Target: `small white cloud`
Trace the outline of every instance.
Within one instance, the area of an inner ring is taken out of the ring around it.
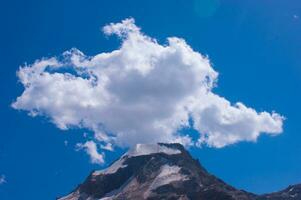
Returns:
[[[232,103],[212,91],[218,79],[218,72],[214,70],[208,58],[195,51],[181,38],[173,37],[167,38],[167,44],[160,44],[154,39],[143,34],[135,24],[133,19],[126,19],[119,23],[111,23],[103,28],[104,33],[108,35],[116,34],[122,41],[121,47],[111,52],[101,53],[94,56],[86,56],[78,50],[73,49],[63,54],[63,59],[55,58],[37,60],[34,64],[21,67],[18,72],[18,76],[24,87],[24,91],[12,105],[15,109],[28,111],[31,116],[41,115],[49,117],[56,126],[61,129],[68,129],[72,127],[86,128],[94,132],[94,139],[101,144],[101,148],[110,150],[112,146],[129,146],[140,143],[172,142],[176,141],[188,145],[194,144],[189,136],[178,134],[179,129],[190,126],[189,119],[193,121],[193,126],[199,133],[198,144],[205,144],[215,147],[221,147],[243,141],[256,141],[261,134],[276,135],[282,133],[283,117],[275,112],[259,112],[241,103]],[[103,156],[97,152],[96,144],[90,141],[83,145],[94,158],[96,162],[103,163]]]
[[[8,181],[6,181],[6,176],[5,175],[1,175],[0,178],[0,185],[4,184]]]
[[[108,144],[102,145],[101,144],[100,148],[108,151],[113,151],[114,149],[111,143],[106,143]]]
[[[140,33],[140,28],[135,25],[135,21],[133,18],[129,18],[127,19],[121,21],[123,22],[119,23],[110,23],[110,24],[103,27],[103,31],[106,35],[110,35],[115,34],[119,36],[120,37],[127,37],[128,35],[134,33],[132,34],[139,35]]]
[[[95,164],[103,164],[104,162],[104,155],[98,152],[97,150],[97,146],[95,142],[91,141],[88,141],[83,144],[82,143],[78,143],[76,146],[78,150],[83,148],[90,157],[91,162]]]

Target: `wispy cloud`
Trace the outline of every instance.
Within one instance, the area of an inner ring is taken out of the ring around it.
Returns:
[[[84,149],[86,152],[90,157],[91,163],[98,164],[103,164],[104,162],[104,155],[98,152],[97,144],[94,142],[92,141],[88,141],[84,143],[78,143],[76,146],[77,150]]]
[[[5,175],[1,175],[0,178],[0,185],[4,184],[8,181],[6,181],[6,176]]]

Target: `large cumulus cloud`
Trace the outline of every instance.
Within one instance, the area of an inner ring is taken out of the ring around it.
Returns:
[[[283,117],[277,113],[259,112],[240,103],[232,104],[226,99],[212,92],[212,88],[216,85],[218,74],[212,67],[208,58],[195,51],[182,39],[175,37],[167,38],[167,44],[161,45],[154,39],[143,34],[135,24],[133,19],[126,19],[119,23],[109,24],[103,28],[104,33],[108,35],[115,34],[121,39],[122,43],[120,48],[112,52],[102,53],[90,57],[75,49],[65,52],[62,56],[38,60],[34,63],[20,68],[17,74],[24,87],[24,91],[12,105],[16,109],[28,111],[31,116],[41,115],[46,116],[60,129],[68,129],[72,127],[87,128],[94,132],[95,140],[103,146],[129,146],[137,143],[170,142],[177,141],[186,144],[192,144],[191,137],[178,133],[179,128],[191,126],[199,132],[198,144],[205,144],[215,147],[221,147],[241,141],[255,141],[263,133],[274,135],[282,133]],[[190,119],[194,123],[189,123]]]

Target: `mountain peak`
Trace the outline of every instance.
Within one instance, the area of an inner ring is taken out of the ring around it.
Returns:
[[[158,143],[156,144],[137,144],[126,153],[129,157],[133,157],[137,156],[154,154],[158,153],[162,153],[170,155],[175,154],[180,154],[184,148],[179,144],[172,144]]]
[[[129,149],[126,153],[121,156],[121,158],[112,163],[109,167],[103,170],[98,170],[93,172],[92,176],[97,176],[101,174],[112,174],[116,172],[121,168],[124,168],[128,166],[125,163],[128,158],[140,156],[145,156],[149,155],[162,153],[163,154],[171,155],[175,154],[179,154],[185,151],[183,146],[182,145],[177,143],[169,144],[162,143],[159,143],[155,144],[137,144],[133,147]]]
[[[260,196],[237,189],[225,183],[221,180],[210,174],[204,169],[198,161],[192,158],[182,145],[176,143],[172,144],[159,143],[157,144],[137,144],[107,168],[103,170],[95,171],[89,175],[87,179],[70,194],[58,200],[93,200],[144,199],[177,199],[186,200],[190,199],[227,200],[280,200],[284,199],[295,200],[301,199],[301,191],[296,187],[291,187],[278,193],[274,193]]]

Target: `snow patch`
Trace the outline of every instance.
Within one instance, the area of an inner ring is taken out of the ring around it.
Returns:
[[[151,192],[157,188],[161,186],[166,185],[172,182],[177,181],[183,181],[188,180],[188,178],[187,176],[180,173],[181,168],[177,166],[175,166],[163,165],[160,170],[160,172],[159,174],[154,180],[147,191],[146,192],[144,196],[147,197],[148,197]]]
[[[123,155],[122,158],[116,161],[110,166],[107,168],[102,170],[98,170],[92,173],[94,174],[91,175],[96,176],[97,176],[101,174],[113,174],[117,172],[118,170],[118,169],[127,167],[128,166],[123,164],[125,160],[125,158]]]
[[[180,173],[181,168],[177,166],[173,166],[165,165],[161,167],[161,171],[160,173],[155,179],[151,186],[153,190],[163,185],[165,185],[175,181],[186,180],[187,180],[187,177],[184,175]]]

